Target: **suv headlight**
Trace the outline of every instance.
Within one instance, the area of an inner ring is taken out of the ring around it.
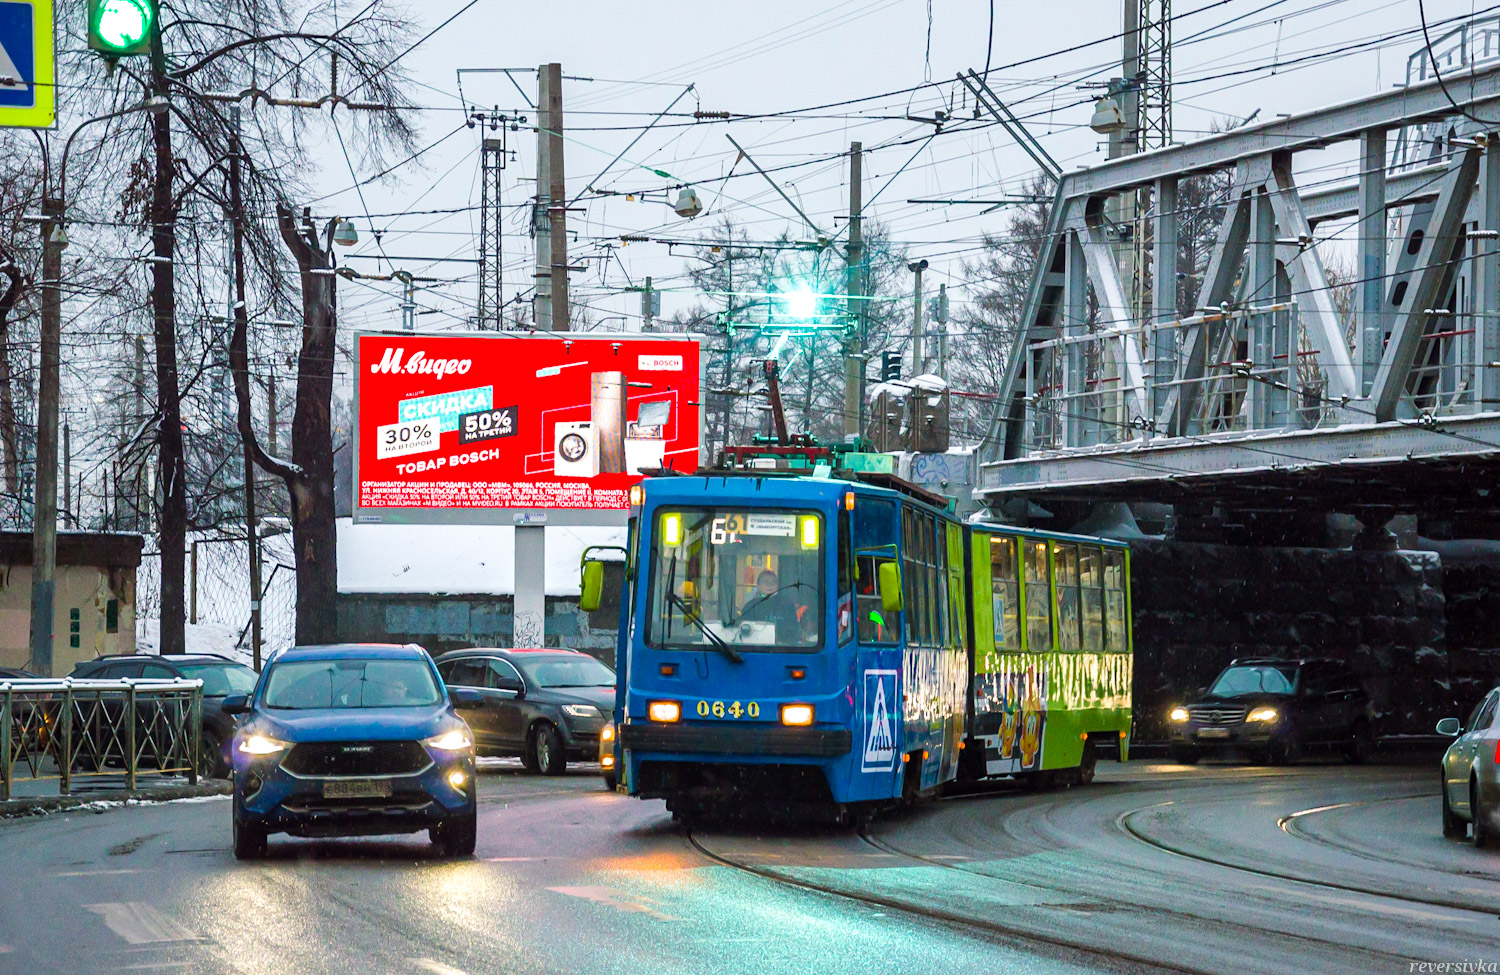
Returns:
[[[1268,707],[1262,707],[1251,710],[1247,716],[1246,722],[1273,722],[1277,720],[1278,716],[1276,709]]]
[[[1179,723],[1188,721],[1190,716],[1188,710],[1184,707],[1179,706],[1172,709],[1169,715],[1169,719],[1173,722]]]
[[[289,747],[288,743],[267,736],[256,734],[252,734],[241,739],[238,746],[238,751],[251,756],[264,756],[273,755],[285,750]]]
[[[601,716],[600,710],[596,707],[592,705],[582,704],[565,704],[560,707],[564,714],[576,718],[592,718]]]
[[[472,744],[472,739],[466,729],[454,729],[424,741],[427,746],[444,752],[456,752],[469,748]]]

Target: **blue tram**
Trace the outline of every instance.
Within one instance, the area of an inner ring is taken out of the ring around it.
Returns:
[[[927,790],[955,777],[964,743],[969,666],[963,526],[937,504],[890,488],[839,479],[730,472],[647,479],[635,492],[617,653],[617,775],[630,795],[665,799],[673,813],[690,818],[709,813],[763,810],[799,815],[839,814]]]

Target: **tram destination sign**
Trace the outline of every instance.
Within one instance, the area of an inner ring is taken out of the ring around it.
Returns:
[[[552,524],[619,524],[627,510],[629,490],[648,471],[664,467],[687,472],[698,468],[702,433],[700,346],[695,336],[588,333],[456,333],[417,335],[407,332],[363,332],[355,336],[354,512],[357,522],[511,523],[523,513],[545,512]]]

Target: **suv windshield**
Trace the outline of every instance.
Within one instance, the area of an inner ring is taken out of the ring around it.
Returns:
[[[443,697],[430,668],[424,661],[395,659],[336,659],[324,660],[288,661],[271,665],[262,702],[265,707],[276,709],[311,709],[401,707],[421,707],[436,705]]]
[[[595,658],[584,656],[562,655],[553,657],[539,657],[516,660],[528,680],[543,688],[615,686],[615,673]]]
[[[1233,697],[1246,694],[1265,693],[1290,694],[1294,692],[1297,678],[1297,666],[1293,664],[1281,665],[1247,665],[1230,667],[1219,676],[1207,693],[1213,696]]]
[[[726,644],[753,649],[800,649],[819,646],[822,642],[823,518],[811,511],[711,508],[689,508],[659,512],[653,532],[650,604],[648,608],[647,644],[659,648],[697,648],[714,645],[714,637]]]
[[[236,694],[249,694],[254,691],[258,676],[254,671],[247,667],[238,664],[227,663],[221,664],[185,665],[178,667],[186,679],[199,679],[203,681],[203,695],[207,697],[221,697]]]

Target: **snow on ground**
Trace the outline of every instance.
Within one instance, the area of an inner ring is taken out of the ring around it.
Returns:
[[[240,634],[239,628],[217,623],[185,624],[185,648],[187,653],[210,653],[225,656],[249,665],[251,658],[250,650],[237,646]],[[160,639],[160,618],[149,618],[137,620],[137,652],[153,654],[159,653]]]

